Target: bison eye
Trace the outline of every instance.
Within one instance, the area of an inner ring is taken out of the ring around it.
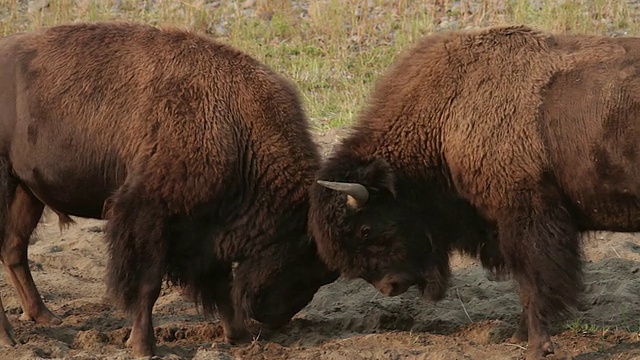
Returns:
[[[368,226],[364,225],[361,228],[360,233],[361,231],[361,237],[364,238],[368,237],[370,232],[370,228]]]

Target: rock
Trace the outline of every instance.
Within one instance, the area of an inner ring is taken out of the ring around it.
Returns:
[[[29,13],[33,12],[40,11],[50,6],[50,0],[32,0],[31,2],[30,0],[28,7],[28,11]]]
[[[219,350],[203,349],[199,349],[196,353],[192,360],[232,360],[233,358],[227,353]]]

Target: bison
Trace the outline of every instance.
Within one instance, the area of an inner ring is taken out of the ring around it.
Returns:
[[[217,308],[227,341],[247,341],[251,335],[244,321],[249,317],[274,327],[284,324],[310,301],[319,287],[338,277],[321,262],[307,230],[308,191],[321,160],[294,84],[243,52],[204,36],[173,28],[164,29],[129,23],[89,23],[60,26],[8,36],[0,41],[0,226],[4,232],[0,242],[0,255],[6,274],[20,298],[24,318],[48,325],[62,322],[42,302],[27,265],[27,241],[47,205],[66,223],[74,216],[107,220],[106,239],[108,245],[107,290],[133,321],[128,343],[135,356],[151,356],[156,352],[151,313],[164,279],[181,286],[208,314]],[[15,340],[3,311],[0,321],[0,344],[15,345]]]
[[[324,263],[348,277],[362,277],[387,296],[399,295],[415,284],[427,295],[437,299],[443,296],[449,274],[448,256],[454,248],[480,257],[484,266],[516,280],[523,309],[521,320],[513,340],[528,341],[527,359],[539,359],[555,351],[548,332],[551,324],[582,305],[583,279],[580,233],[592,230],[640,232],[640,38],[613,38],[583,35],[554,35],[524,26],[507,26],[430,35],[405,52],[376,83],[368,104],[360,114],[351,132],[325,161],[310,192],[309,225]]]

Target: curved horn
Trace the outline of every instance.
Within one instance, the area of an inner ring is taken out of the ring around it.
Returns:
[[[358,183],[336,182],[325,181],[321,180],[317,180],[318,184],[327,188],[341,192],[350,196],[355,200],[357,206],[361,207],[365,205],[369,197],[369,193],[365,186]]]

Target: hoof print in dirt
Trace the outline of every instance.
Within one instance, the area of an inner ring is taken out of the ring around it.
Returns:
[[[83,229],[87,232],[92,233],[104,233],[105,231],[105,227],[103,226],[93,226]]]
[[[92,330],[79,331],[76,335],[72,345],[73,348],[82,349],[87,349],[99,347],[110,342],[109,337],[105,334],[99,331],[91,329]]]

